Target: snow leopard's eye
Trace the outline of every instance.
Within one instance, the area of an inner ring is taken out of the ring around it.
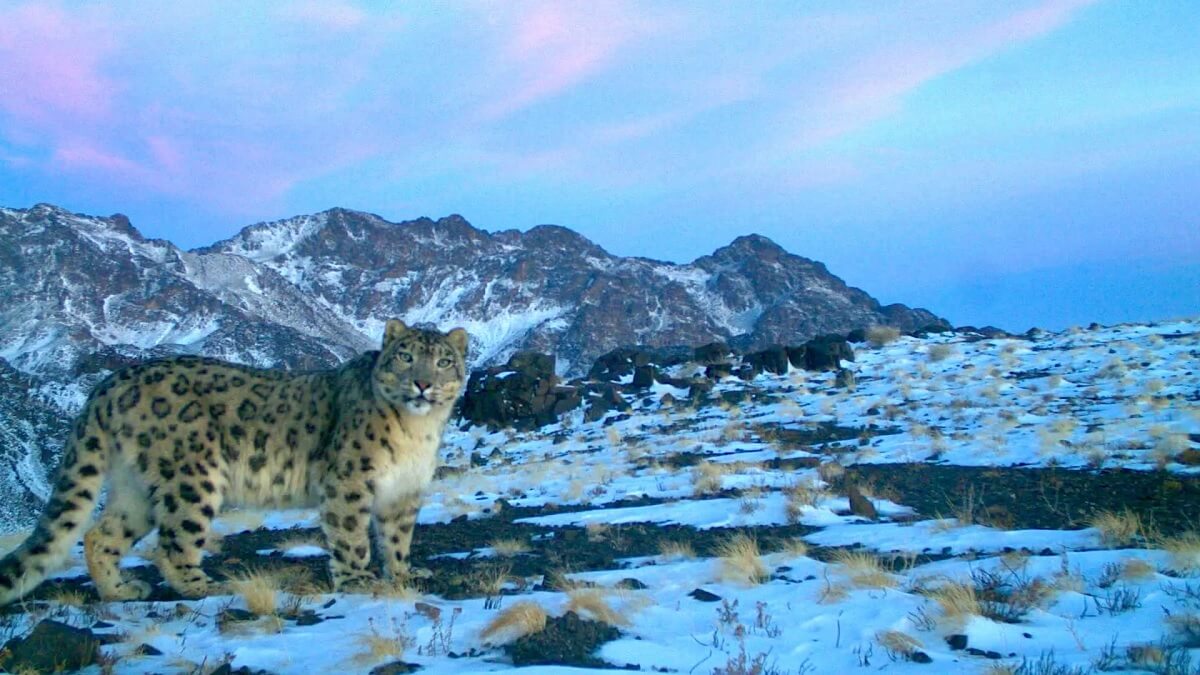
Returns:
[[[449,368],[452,364],[452,360],[448,358],[442,358],[437,361],[437,367],[442,368]]]
[[[406,363],[410,363],[413,361],[413,357],[411,353],[407,352],[399,352],[397,356],[402,361]]]

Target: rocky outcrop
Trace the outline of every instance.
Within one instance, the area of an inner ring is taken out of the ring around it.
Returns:
[[[504,366],[478,370],[472,373],[460,405],[460,414],[464,422],[496,428],[511,427],[526,429],[552,423],[562,414],[579,406],[581,398],[578,388],[561,385],[555,373],[555,360],[554,356],[530,352],[523,352],[513,355]]]

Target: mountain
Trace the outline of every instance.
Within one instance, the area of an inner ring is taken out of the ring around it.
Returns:
[[[234,237],[195,252],[202,255],[231,254],[244,257],[290,281],[307,296],[364,334],[379,335],[384,318],[397,315],[410,321],[465,326],[475,339],[475,364],[501,362],[515,350],[528,348],[555,354],[563,372],[581,374],[597,356],[617,346],[692,344],[737,338],[746,347],[803,340],[818,334],[883,323],[909,330],[940,321],[929,312],[900,306],[883,307],[863,291],[849,287],[818,262],[790,254],[763,236],[743,237],[709,255],[685,265],[613,255],[567,228],[542,225],[525,232],[505,231],[491,234],[475,228],[460,216],[392,223],[370,214],[336,208],[319,214],[250,226]]]
[[[762,236],[745,236],[687,265],[613,255],[571,230],[549,225],[491,233],[473,227],[460,216],[392,223],[369,213],[340,209],[249,226],[232,238],[189,252],[166,241],[145,238],[123,215],[95,218],[41,203],[29,209],[0,208],[0,362],[0,393],[13,396],[0,411],[0,496],[12,485],[23,498],[40,493],[31,476],[54,460],[46,440],[61,437],[60,421],[79,408],[88,389],[114,367],[156,355],[194,352],[262,366],[328,367],[377,344],[386,318],[467,328],[473,337],[471,361],[475,367],[503,362],[517,350],[532,349],[556,355],[560,374],[582,375],[597,356],[622,345],[689,345],[724,339],[744,348],[800,342],[815,335],[883,323],[907,330],[942,321],[927,311],[898,305],[882,306],[863,291],[848,286],[819,263],[790,253]]]

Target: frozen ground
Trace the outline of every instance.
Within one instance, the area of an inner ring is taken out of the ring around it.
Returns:
[[[1015,672],[1200,672],[1200,506],[1190,499],[1200,472],[1200,320],[1038,334],[1031,339],[975,339],[953,334],[857,346],[856,389],[835,388],[832,374],[798,372],[718,383],[711,406],[662,406],[655,391],[628,395],[634,412],[586,424],[577,413],[562,424],[529,433],[454,430],[448,435],[444,472],[421,515],[416,554],[433,576],[410,591],[360,595],[326,594],[318,581],[303,589],[283,578],[277,615],[236,622],[228,610],[247,608],[248,597],[234,595],[179,602],[88,604],[78,555],[49,601],[32,601],[4,618],[6,635],[22,635],[40,618],[53,617],[115,637],[104,649],[112,673],[207,672],[224,663],[277,673],[362,672],[399,659],[436,674],[511,670],[521,658],[501,647],[518,629],[484,630],[504,612],[530,601],[555,618],[569,611],[616,626],[619,635],[597,646],[592,664],[686,673]],[[232,572],[264,564],[322,565],[311,511],[257,515],[234,513],[221,520],[228,545],[223,564]],[[1076,504],[1060,504],[1026,487],[1030,476],[1066,476],[1077,484],[1130,468],[1158,481],[1152,505],[1105,493]],[[941,508],[861,477],[880,464],[940,477],[948,467],[982,467],[969,491],[945,484]],[[1091,500],[1119,513],[1125,507],[1144,516],[1139,528],[1092,527]],[[246,555],[227,550],[259,525],[286,533],[259,532]],[[865,494],[878,519],[853,506],[848,489]],[[530,672],[580,672],[561,662],[522,668]],[[1056,527],[1025,527],[1036,511]],[[1010,506],[998,515],[983,491]],[[141,644],[161,654],[138,655]]]

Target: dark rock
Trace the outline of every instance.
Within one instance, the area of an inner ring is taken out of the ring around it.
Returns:
[[[807,369],[807,349],[806,345],[787,346],[786,349],[789,362],[793,368],[803,369]]]
[[[929,655],[922,651],[917,650],[910,653],[907,657],[912,662],[920,664],[927,664],[932,663],[932,659]]]
[[[677,402],[676,398],[669,392],[663,394],[659,401],[660,405],[666,407],[673,407]]]
[[[32,672],[43,673],[75,671],[96,663],[100,655],[100,642],[90,630],[77,628],[52,620],[43,620],[36,625],[31,633],[25,637],[9,640],[0,651],[0,666],[7,672]]]
[[[646,584],[635,578],[627,578],[618,582],[615,587],[632,590],[643,590],[648,588]]]
[[[560,385],[554,371],[555,361],[554,356],[529,352],[519,352],[509,359],[505,367],[474,371],[469,379],[460,407],[460,416],[472,423],[486,425],[491,428],[513,427],[527,429],[554,423],[559,416],[577,407],[582,400],[577,388]]]
[[[828,370],[835,370],[841,368],[840,360],[854,361],[854,353],[849,343],[837,336],[823,336],[810,341],[805,344],[805,367],[809,370],[819,371]]]
[[[848,342],[855,343],[865,343],[867,340],[866,329],[861,327],[852,330],[847,334],[846,339]]]
[[[422,666],[418,664],[408,663],[401,661],[396,661],[378,666],[369,671],[371,675],[403,675],[416,672],[420,670]]]
[[[707,365],[728,363],[732,357],[732,353],[728,345],[722,342],[712,342],[695,348],[694,355],[694,360],[698,363]]]
[[[144,656],[160,656],[164,653],[151,645],[143,643],[137,647],[131,652],[135,655]]]
[[[708,365],[705,372],[705,376],[712,380],[719,380],[723,378],[731,376],[733,372],[731,364],[723,363],[714,364]]]
[[[789,356],[786,347],[775,345],[760,351],[749,353],[743,356],[743,363],[749,363],[753,365],[761,372],[767,372],[779,375],[786,374],[789,368]]]
[[[757,377],[761,372],[760,368],[753,364],[749,363],[743,363],[738,366],[736,373],[737,377],[745,381],[750,381]]]
[[[604,623],[583,619],[573,612],[568,612],[561,617],[547,619],[546,629],[537,633],[524,636],[503,647],[515,666],[548,664],[584,667],[602,667],[608,665],[593,655],[601,645],[617,638],[620,634],[618,630]]]
[[[696,588],[688,594],[692,598],[702,602],[717,602],[721,600],[722,597],[701,588]]]
[[[306,612],[296,617],[295,622],[296,626],[309,626],[318,624],[324,621],[324,618],[312,612]]]
[[[258,669],[252,669],[246,666],[242,666],[234,669],[230,663],[225,663],[211,671],[209,675],[272,675],[269,671]]]
[[[648,388],[654,385],[657,373],[657,369],[652,365],[643,365],[635,368],[631,385],[636,388]]]
[[[945,638],[948,645],[951,650],[956,651],[962,650],[966,648],[968,644],[968,636],[964,634],[952,634]]]

